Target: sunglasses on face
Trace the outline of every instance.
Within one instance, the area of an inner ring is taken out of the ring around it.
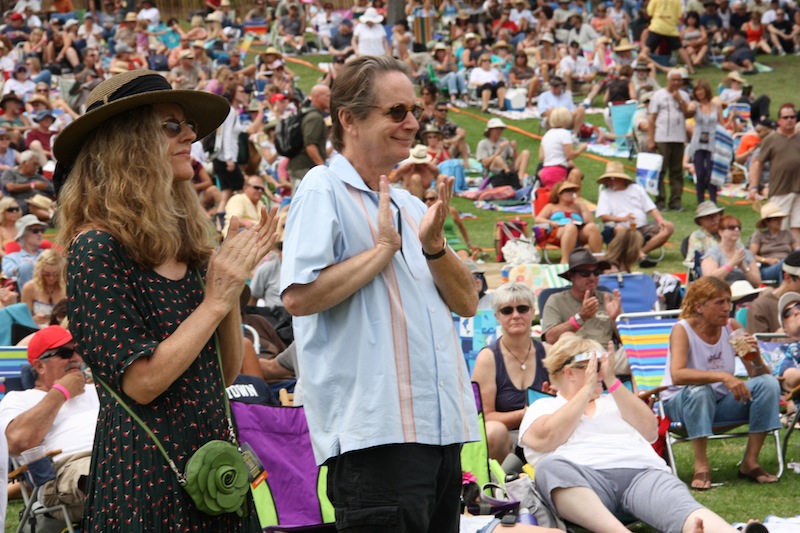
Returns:
[[[252,188],[260,192],[264,192],[265,188],[263,186],[257,185],[248,185]]]
[[[579,270],[576,270],[575,273],[584,278],[588,278],[591,276],[599,277],[602,273],[601,269],[588,270],[583,269]]]
[[[48,351],[38,358],[41,360],[45,360],[56,357],[60,358],[64,360],[68,360],[72,358],[74,353],[74,349],[68,348],[59,348],[58,350]]]
[[[437,199],[438,198],[432,196],[430,197],[425,197],[424,200],[425,203],[431,202],[435,202]]]
[[[43,234],[45,230],[42,228],[34,228],[29,231],[33,234]]]
[[[448,113],[449,110],[446,108],[437,108],[436,110],[437,112]]]
[[[10,207],[6,209],[6,212],[19,212],[20,210],[20,208],[18,207]]]
[[[45,94],[49,94],[49,89],[44,88],[42,89],[36,89],[36,92],[39,93]]]
[[[800,314],[800,303],[799,303],[785,309],[782,313],[782,318],[786,319],[792,316]]]
[[[411,106],[406,106],[402,104],[397,104],[391,107],[375,106],[370,106],[372,107],[383,110],[387,116],[391,117],[392,120],[397,123],[401,123],[405,119],[407,114],[411,113],[417,121],[421,116],[424,110],[421,106],[415,104]]]
[[[734,231],[739,231],[741,230],[741,226],[739,225],[728,225],[730,226],[725,226],[723,229]]]
[[[789,115],[787,116],[780,116],[779,119],[786,120],[797,119],[797,116],[795,115]]]
[[[502,315],[506,315],[507,316],[512,314],[516,310],[520,314],[524,314],[528,313],[532,308],[528,305],[520,305],[516,306],[508,306],[500,308],[499,311]]]
[[[190,120],[184,120],[180,121],[173,118],[162,121],[162,127],[167,136],[171,138],[177,137],[181,133],[184,123],[193,133],[197,134],[197,122]]]

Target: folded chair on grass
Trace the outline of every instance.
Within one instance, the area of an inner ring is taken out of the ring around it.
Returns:
[[[241,441],[251,446],[266,470],[266,476],[261,487],[254,491],[254,500],[261,524],[267,532],[292,531],[334,531],[334,510],[326,495],[326,484],[327,468],[317,466],[314,459],[306,418],[302,407],[278,407],[231,402]]]
[[[625,346],[633,377],[635,391],[640,394],[649,391],[654,395],[658,414],[662,418],[666,418],[662,402],[657,400],[657,395],[663,390],[661,386],[666,370],[666,362],[669,345],[669,338],[672,328],[677,321],[678,310],[646,313],[623,313],[617,319],[617,328],[622,342]],[[677,476],[677,467],[673,451],[673,445],[689,441],[682,423],[673,421],[669,425],[666,437],[666,447],[669,463],[673,472]],[[734,429],[747,424],[747,420],[713,425],[714,434],[707,439],[712,440],[734,438],[748,438],[748,432],[729,432]],[[784,468],[784,459],[781,450],[779,429],[770,433],[774,439],[778,465],[778,478],[782,475]]]

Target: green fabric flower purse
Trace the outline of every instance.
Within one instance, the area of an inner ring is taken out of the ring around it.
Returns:
[[[143,420],[133,412],[123,399],[95,374],[94,377],[140,425],[146,431],[177,477],[178,481],[194,502],[199,511],[212,516],[235,512],[240,516],[244,515],[248,493],[250,486],[247,467],[244,462],[233,423],[229,402],[224,388],[222,393],[228,423],[230,442],[222,440],[209,441],[192,454],[185,466],[185,473],[181,472],[167,453],[161,442]],[[219,340],[215,331],[214,337],[221,377],[224,385]]]

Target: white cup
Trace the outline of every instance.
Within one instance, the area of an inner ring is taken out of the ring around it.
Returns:
[[[24,451],[20,455],[20,462],[23,464],[28,464],[32,462],[45,456],[46,454],[46,448],[40,445]]]

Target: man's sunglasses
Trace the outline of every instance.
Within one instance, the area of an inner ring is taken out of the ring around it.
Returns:
[[[172,138],[180,135],[184,124],[196,135],[198,127],[196,122],[191,120],[184,120],[180,121],[173,118],[162,121],[162,127],[167,136]]]
[[[60,358],[64,360],[68,360],[72,358],[74,353],[75,353],[74,349],[68,348],[59,348],[59,349],[46,352],[39,357],[39,360],[44,360],[56,357]]]
[[[589,270],[581,269],[575,271],[576,274],[584,278],[588,278],[593,275],[593,276],[598,277],[602,274],[602,270],[601,269]]]
[[[265,190],[266,189],[262,186],[256,185],[248,185],[251,187],[260,192],[264,192]]]
[[[34,228],[30,230],[31,233],[36,234],[42,234],[46,231],[42,228]]]
[[[520,314],[524,314],[528,313],[532,308],[528,305],[520,305],[516,306],[508,306],[500,308],[499,311],[502,315],[506,315],[507,316],[512,314],[516,310]]]
[[[794,310],[798,310],[799,313],[800,311],[800,303],[799,303],[785,309],[782,313],[782,317],[785,319],[789,318],[793,313]]]
[[[406,117],[407,113],[411,113],[417,121],[421,117],[424,110],[421,106],[415,104],[411,106],[406,106],[402,104],[397,104],[391,107],[377,106],[370,106],[372,107],[383,110],[387,116],[391,117],[392,120],[397,123],[401,123]]]

